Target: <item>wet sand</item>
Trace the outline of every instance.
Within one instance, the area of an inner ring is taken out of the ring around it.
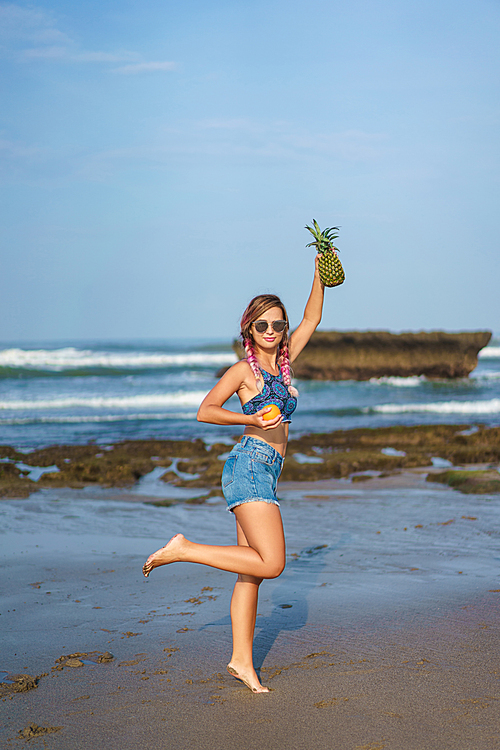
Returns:
[[[154,571],[146,581],[140,571],[146,556],[177,531],[218,544],[234,543],[233,520],[217,497],[199,507],[182,503],[164,509],[145,503],[140,495],[114,490],[44,490],[24,500],[4,500],[0,505],[2,535],[0,576],[2,657],[0,668],[12,678],[15,674],[41,675],[36,689],[4,696],[0,703],[0,745],[10,748],[27,741],[34,747],[91,749],[105,742],[107,748],[265,748],[282,743],[291,748],[331,747],[340,750],[490,749],[500,745],[500,544],[500,504],[496,495],[464,495],[447,487],[425,482],[425,470],[356,483],[340,480],[281,484],[279,492],[287,537],[287,566],[281,578],[262,583],[254,656],[270,695],[253,695],[225,672],[231,641],[228,607],[234,575],[189,564],[178,564]],[[32,724],[53,731],[27,740],[18,735]],[[98,655],[110,651],[114,660],[98,664]],[[59,658],[73,656],[73,665]]]

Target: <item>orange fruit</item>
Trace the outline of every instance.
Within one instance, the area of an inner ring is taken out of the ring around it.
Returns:
[[[281,414],[281,413],[277,405],[273,404],[269,404],[262,408],[266,408],[271,407],[270,411],[267,412],[263,414],[263,419],[267,421],[268,421],[277,417]]]

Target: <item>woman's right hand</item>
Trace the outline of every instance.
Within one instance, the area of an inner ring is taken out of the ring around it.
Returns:
[[[271,406],[267,406],[256,412],[252,417],[252,424],[260,429],[267,430],[273,429],[283,422],[283,416],[281,413],[276,417],[272,419],[264,419],[263,415],[271,411]]]

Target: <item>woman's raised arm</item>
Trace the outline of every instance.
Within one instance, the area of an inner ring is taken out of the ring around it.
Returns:
[[[306,345],[314,332],[321,321],[322,315],[324,296],[324,286],[320,279],[318,267],[318,262],[319,256],[317,255],[315,261],[315,272],[311,292],[305,307],[303,319],[295,331],[291,334],[290,341],[290,361],[294,361]]]

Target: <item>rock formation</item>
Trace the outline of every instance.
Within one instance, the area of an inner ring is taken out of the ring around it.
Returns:
[[[160,506],[168,506],[181,502],[169,488],[182,487],[194,490],[191,500],[182,501],[196,504],[205,502],[208,498],[221,495],[220,480],[228,445],[224,443],[206,445],[201,439],[193,440],[141,440],[116,443],[103,453],[97,445],[55,445],[26,454],[17,452],[13,447],[0,446],[0,498],[22,498],[36,491],[66,487],[133,487],[140,478],[160,467],[166,470],[161,479],[165,484],[165,496],[146,500]],[[299,482],[351,477],[354,482],[366,480],[366,471],[379,476],[419,467],[429,467],[436,456],[456,467],[484,464],[498,466],[500,462],[500,427],[453,425],[418,425],[340,430],[329,433],[304,435],[290,439],[281,480]],[[500,491],[500,474],[491,469],[486,472],[459,472],[452,470],[433,473],[432,477],[465,491],[491,493]],[[112,655],[93,652],[90,654],[74,653],[56,660],[56,669],[73,666],[66,661],[85,657],[101,662],[113,659]],[[21,467],[27,459],[33,465],[51,467],[56,464],[61,471],[44,474],[36,481],[29,479]],[[5,683],[0,683],[0,698],[5,697],[2,692]]]
[[[395,334],[386,331],[346,332],[339,331],[323,332],[313,333],[310,341],[293,365],[294,376],[300,379],[333,380],[365,380],[387,376],[409,377],[422,375],[431,378],[466,378],[477,365],[478,352],[489,343],[492,334],[488,331],[453,333],[439,331]],[[244,352],[235,345],[238,355],[242,356]]]

